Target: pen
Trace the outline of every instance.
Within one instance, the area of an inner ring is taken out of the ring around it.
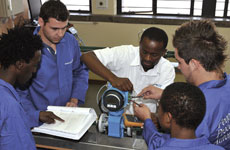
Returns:
[[[142,106],[133,100],[129,100],[134,103],[140,107]]]

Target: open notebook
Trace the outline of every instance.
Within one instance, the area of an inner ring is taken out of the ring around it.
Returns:
[[[54,124],[48,124],[44,123],[44,124],[38,127],[33,128],[31,132],[37,132],[52,135],[71,139],[78,140],[80,139],[91,126],[93,123],[97,118],[96,111],[92,108],[69,107],[57,106],[48,106],[47,111],[51,111],[61,118],[65,120],[65,122],[56,121]]]

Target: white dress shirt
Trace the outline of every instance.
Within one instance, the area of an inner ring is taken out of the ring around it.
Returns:
[[[162,57],[159,61],[157,65],[156,65],[151,69],[146,72],[144,70],[141,64],[140,59],[140,54],[139,47],[135,47],[131,45],[122,45],[124,46],[119,46],[111,48],[107,48],[98,50],[94,50],[94,54],[95,53],[97,57],[101,62],[105,66],[117,76],[120,77],[127,78],[132,82],[134,90],[132,94],[132,95],[136,95],[141,92],[141,90],[149,85],[154,85],[158,87],[163,89],[170,84],[174,82],[175,75],[175,71],[173,65],[166,59]]]

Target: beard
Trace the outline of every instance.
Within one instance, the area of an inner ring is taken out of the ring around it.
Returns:
[[[157,63],[153,63],[149,61],[143,61],[142,59],[141,64],[142,66],[145,71],[147,71],[153,68],[154,68]]]
[[[45,39],[50,43],[54,44],[58,44],[64,36],[65,34],[61,37],[55,37],[54,35],[50,36],[52,35],[44,29],[43,30],[43,34]]]

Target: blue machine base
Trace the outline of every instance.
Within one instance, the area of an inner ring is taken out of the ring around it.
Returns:
[[[108,119],[108,136],[116,137],[120,138],[124,137],[124,121],[122,115],[120,116],[109,116]]]

